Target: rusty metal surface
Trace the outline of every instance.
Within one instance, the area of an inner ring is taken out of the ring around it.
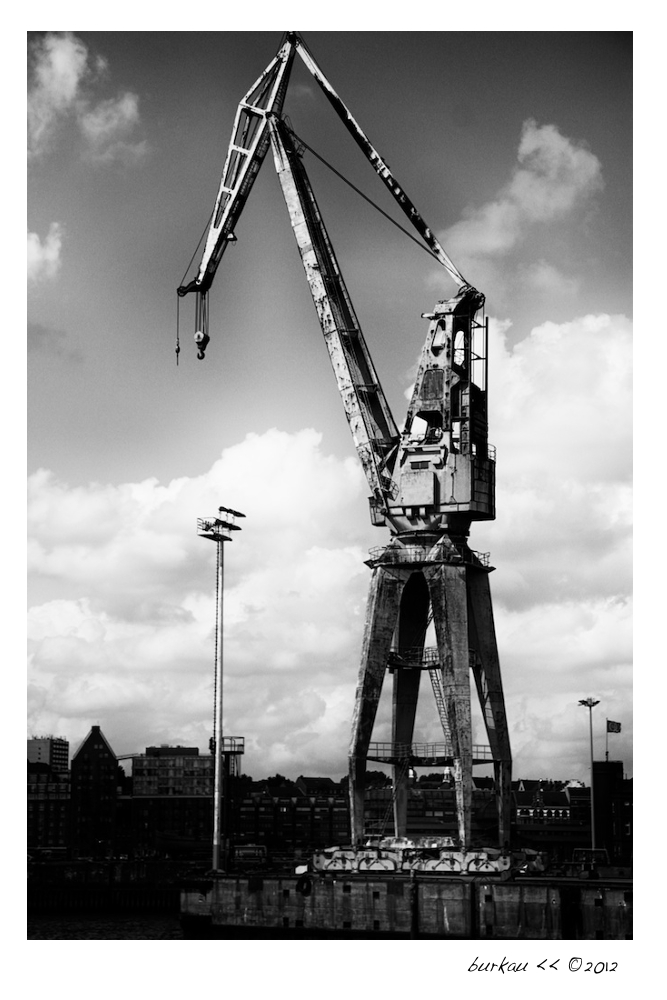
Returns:
[[[390,465],[390,455],[398,441],[398,432],[380,384],[312,190],[289,132],[277,118],[270,118],[270,127],[276,167],[304,268],[356,449],[373,494],[383,498]]]

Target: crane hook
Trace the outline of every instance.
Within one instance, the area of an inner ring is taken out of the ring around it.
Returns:
[[[205,351],[208,345],[210,338],[208,334],[198,330],[194,335],[194,339],[199,349],[197,356],[199,360],[203,360],[205,356]]]

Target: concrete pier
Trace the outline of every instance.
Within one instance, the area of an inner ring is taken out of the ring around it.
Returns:
[[[632,938],[632,882],[619,880],[591,883],[576,879],[519,879],[512,881],[477,876],[456,878],[420,873],[352,876],[339,872],[333,874],[222,876],[187,886],[181,892],[181,919],[186,937],[223,936],[227,933],[284,937],[378,937],[458,939],[620,940]]]

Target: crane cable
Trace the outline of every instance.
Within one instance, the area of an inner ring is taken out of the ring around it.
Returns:
[[[421,249],[439,263],[442,263],[436,254],[408,231],[356,186],[304,141],[283,119],[292,137],[299,144],[310,152],[346,184],[412,241]],[[209,229],[215,211],[215,207],[210,216],[184,273],[181,283],[182,286],[204,238]],[[177,367],[179,362],[180,346],[180,335],[179,331],[180,317],[180,297],[177,297],[176,346],[175,350]]]
[[[180,284],[182,286],[184,283],[191,266],[208,231],[215,211],[215,206],[210,215],[194,251],[182,277]],[[177,295],[176,338],[176,346],[175,350],[177,367],[179,362],[180,346],[180,296]]]
[[[177,295],[176,325],[176,345],[175,349],[176,357],[176,364],[178,367],[179,361],[180,349],[180,334],[179,330],[180,320],[180,299]]]
[[[426,253],[440,263],[439,257],[402,226],[370,198],[350,181],[295,133],[291,126],[287,125],[292,137],[302,146],[307,149],[319,160],[382,215]]]

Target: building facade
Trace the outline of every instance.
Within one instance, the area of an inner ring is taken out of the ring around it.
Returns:
[[[33,756],[55,759],[55,765],[42,760],[28,761],[28,849],[68,849],[74,857],[184,857],[202,859],[210,857],[213,822],[213,791],[215,758],[192,747],[153,746],[131,758],[131,775],[126,777],[99,726],[94,726],[72,758],[71,772],[62,769],[69,744],[56,736],[27,741]],[[351,833],[347,780],[301,776],[294,782],[279,775],[258,782],[238,773],[228,780],[224,802],[225,829],[233,847],[259,845],[268,852],[305,852],[350,843]],[[590,788],[576,783],[525,780],[512,783],[512,848],[541,850],[554,862],[570,862],[576,849],[591,847]],[[595,762],[594,795],[597,846],[607,848],[611,864],[630,865],[632,860],[632,782],[624,778],[621,762]],[[447,775],[423,775],[409,783],[406,836],[458,837],[455,792]],[[390,835],[393,829],[393,792],[383,773],[376,772],[366,789],[366,837]],[[477,779],[472,798],[472,842],[477,848],[496,842],[497,812],[492,779]]]
[[[27,768],[27,840],[28,854],[33,855],[39,851],[66,850],[70,845],[70,772],[57,770],[45,763],[28,761]]]
[[[46,764],[55,772],[67,772],[69,768],[69,742],[61,737],[45,736],[41,737],[32,737],[27,740],[27,760],[31,763],[39,763]]]
[[[209,755],[199,755],[198,748],[160,746],[147,748],[145,755],[138,755],[132,758],[132,795],[137,796],[211,796],[213,792],[214,758]]]
[[[205,857],[210,851],[213,817],[213,790],[215,759],[210,755],[200,755],[198,748],[161,745],[146,748],[145,754],[132,757],[130,790],[118,798],[117,846],[120,852],[134,857],[169,856]]]
[[[98,726],[96,724],[73,756],[71,771],[71,804],[72,846],[75,856],[105,857],[112,856],[114,849],[118,772],[117,760],[114,752]]]
[[[624,777],[622,761],[593,761],[594,812],[596,839],[596,846],[607,850],[610,861],[615,864],[630,865],[632,860],[632,832],[633,814],[632,781]]]

